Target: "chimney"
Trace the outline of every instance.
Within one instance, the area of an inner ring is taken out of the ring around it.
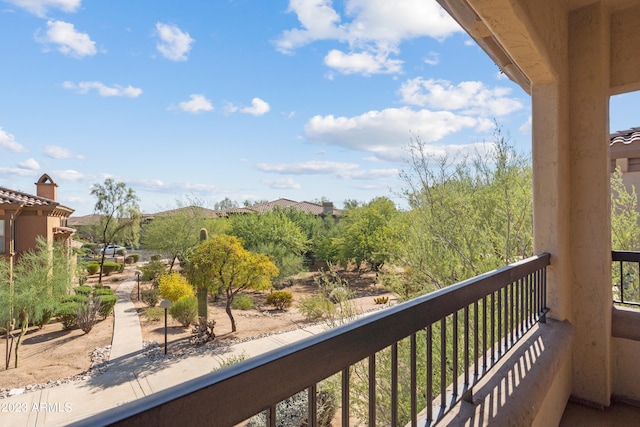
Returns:
[[[323,211],[322,215],[325,216],[332,216],[333,214],[333,203],[331,202],[325,201],[322,203]]]
[[[57,189],[58,185],[46,174],[43,174],[40,178],[36,183],[37,192],[37,196],[49,199],[57,202]]]

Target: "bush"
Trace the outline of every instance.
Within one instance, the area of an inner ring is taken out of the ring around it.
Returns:
[[[165,272],[165,265],[158,260],[153,260],[140,268],[143,274],[141,278],[145,281],[155,281],[159,276]]]
[[[252,296],[245,294],[238,294],[233,300],[231,305],[232,309],[241,310],[248,310],[254,308],[254,300]]]
[[[159,254],[155,254],[150,257],[151,262],[159,262],[161,259],[161,255]]]
[[[316,295],[309,297],[303,298],[299,301],[298,306],[299,311],[304,315],[307,321],[314,321],[322,319],[328,313],[335,309],[332,303],[322,295]]]
[[[164,314],[164,309],[163,309],[159,307],[149,307],[145,309],[143,313],[145,317],[148,321],[156,322],[161,320]]]
[[[90,286],[76,286],[78,287],[74,288],[74,292],[78,295],[84,295],[88,296],[91,293],[92,289]]]
[[[111,314],[118,299],[117,296],[105,294],[106,295],[100,295],[94,296],[94,301],[99,307],[99,313],[104,320]]]
[[[100,268],[99,264],[94,262],[93,262],[86,264],[86,270],[88,275],[92,275],[97,274]]]
[[[184,296],[175,301],[169,309],[169,312],[174,319],[181,323],[183,327],[187,327],[197,319],[198,311],[198,302],[196,296],[190,295],[192,296]]]
[[[291,306],[293,301],[293,296],[291,292],[283,291],[276,291],[269,294],[267,298],[267,303],[272,305],[279,310],[283,310]]]
[[[140,258],[140,254],[136,253],[126,256],[128,257],[126,258],[133,258],[133,262],[135,263],[139,262]]]
[[[129,264],[130,265],[135,263],[136,262],[134,257],[131,255],[129,255],[125,257],[125,264]]]
[[[215,320],[206,321],[204,317],[199,317],[198,322],[194,323],[191,333],[190,344],[201,345],[215,338],[214,328],[216,323]]]
[[[93,289],[92,293],[94,297],[98,296],[107,295],[114,295],[114,291],[111,289],[107,287],[97,287]]]
[[[100,308],[100,303],[95,301],[93,304],[86,303],[77,305],[76,319],[76,323],[85,334],[87,334],[91,331],[97,320],[97,314]]]
[[[387,296],[382,296],[378,297],[374,297],[374,300],[375,304],[387,304],[389,300],[389,297]]]
[[[142,301],[150,307],[154,307],[158,304],[159,300],[159,291],[156,289],[148,289],[150,290],[145,290],[141,291],[141,297]]]
[[[126,255],[126,249],[124,248],[120,248],[122,249],[118,249],[116,252],[117,255],[122,256]]]
[[[121,273],[124,271],[125,265],[124,263],[118,263],[118,267],[117,270],[120,274]]]
[[[105,276],[108,276],[115,271],[118,271],[121,265],[117,263],[112,261],[105,261],[103,265],[102,271]]]
[[[68,330],[74,327],[77,323],[77,317],[79,306],[84,304],[71,301],[65,302],[59,305],[56,316],[61,323],[64,330]]]
[[[165,299],[175,302],[181,298],[187,296],[193,296],[194,292],[192,287],[184,276],[176,272],[160,275],[158,280],[159,284],[159,291],[161,296]]]
[[[76,303],[88,303],[89,301],[89,295],[76,294],[74,295],[66,295],[61,298],[61,303],[73,302]]]
[[[52,309],[47,309],[43,310],[42,315],[40,319],[33,323],[40,329],[41,329],[50,322],[51,318],[52,318],[55,311],[55,309],[51,310]]]

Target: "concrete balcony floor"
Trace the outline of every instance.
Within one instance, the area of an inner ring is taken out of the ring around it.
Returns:
[[[640,427],[640,407],[636,407],[619,402],[612,402],[611,406],[603,410],[597,409],[571,402],[569,402],[566,407],[563,416],[559,425],[561,427],[573,427],[577,426],[584,427]]]

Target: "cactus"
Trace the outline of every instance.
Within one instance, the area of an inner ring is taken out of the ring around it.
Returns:
[[[198,317],[203,318],[206,324],[208,318],[208,313],[207,304],[208,290],[206,286],[201,286],[197,288],[198,310]],[[208,232],[206,228],[200,228],[200,242],[204,241],[208,239]]]

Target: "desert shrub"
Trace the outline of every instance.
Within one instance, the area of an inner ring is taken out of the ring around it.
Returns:
[[[169,309],[169,312],[173,318],[179,322],[183,327],[187,327],[197,319],[198,309],[198,302],[196,296],[190,295],[192,296],[184,296],[175,301]]]
[[[111,261],[105,261],[103,265],[102,271],[105,276],[107,276],[114,272],[119,270],[119,264],[115,262]]]
[[[150,307],[154,307],[158,304],[159,300],[159,291],[156,289],[148,289],[150,290],[145,290],[141,291],[141,298],[144,303],[148,306]]]
[[[120,273],[122,273],[124,271],[125,265],[124,263],[120,263],[116,264],[118,265],[117,271]]]
[[[161,255],[159,254],[155,254],[151,256],[150,259],[153,263],[153,261],[159,262],[161,259]]]
[[[91,293],[92,289],[90,286],[78,286],[74,288],[74,292],[79,295],[87,295],[87,296]]]
[[[81,250],[83,250],[92,253],[98,253],[101,246],[97,243],[87,242],[82,245]]]
[[[78,294],[74,294],[72,295],[66,295],[61,298],[61,303],[73,302],[76,303],[88,303],[89,301],[89,296],[87,295]]]
[[[267,298],[267,303],[272,305],[279,310],[283,310],[291,306],[293,301],[293,296],[291,292],[283,291],[276,291],[269,294]]]
[[[86,270],[88,275],[92,275],[97,274],[100,268],[99,264],[94,262],[93,262],[86,264]]]
[[[40,329],[41,329],[50,322],[51,319],[56,309],[54,308],[52,309],[47,309],[43,310],[42,314],[39,320],[33,323]]]
[[[245,294],[238,294],[233,300],[231,305],[232,309],[241,310],[248,310],[254,308],[254,300],[252,296]]]
[[[163,274],[158,278],[160,295],[165,299],[175,302],[181,298],[187,296],[193,296],[194,292],[192,287],[184,276],[176,272],[169,273]]]
[[[90,332],[97,321],[97,315],[101,307],[99,301],[94,300],[91,304],[89,303],[81,304],[77,304],[76,321],[77,324],[84,333],[87,334]]]
[[[79,306],[83,305],[85,304],[72,301],[67,301],[69,302],[64,302],[59,305],[56,314],[57,319],[61,322],[63,329],[66,330],[73,328],[77,323],[77,317]]]
[[[94,304],[99,306],[99,313],[102,317],[104,319],[111,314],[118,299],[117,296],[105,294],[103,295],[94,296]]]
[[[349,291],[347,288],[339,286],[331,290],[329,294],[329,299],[332,303],[337,304],[343,301],[345,301],[349,299],[350,295]]]
[[[140,268],[143,274],[141,278],[145,281],[155,281],[161,274],[165,272],[165,265],[158,260],[153,260]]]
[[[389,297],[387,296],[382,296],[378,297],[374,297],[374,300],[375,304],[387,304],[389,300]]]
[[[280,402],[276,406],[276,427],[300,427],[309,425],[308,418],[308,391],[302,391]],[[330,427],[338,406],[338,399],[335,392],[333,392],[328,389],[322,389],[317,391],[316,395],[317,413],[317,426],[324,427]],[[265,411],[252,417],[246,425],[248,427],[265,427],[268,425]]]
[[[143,314],[145,318],[149,321],[155,322],[161,320],[164,314],[164,309],[163,309],[159,307],[149,307],[144,310]]]
[[[114,295],[114,291],[112,289],[105,287],[97,287],[93,289],[92,293],[95,298],[95,296],[108,295]]]
[[[81,273],[78,277],[78,284],[81,286],[85,284],[87,280],[88,279],[86,275],[82,274]]]
[[[221,369],[225,367],[234,365],[243,361],[249,358],[249,355],[243,349],[242,353],[229,356],[222,361],[218,367],[213,369],[212,372]]]
[[[315,321],[324,318],[327,313],[335,310],[334,306],[327,298],[322,295],[315,295],[310,297],[302,298],[298,303],[298,309],[305,317],[307,321]]]
[[[136,262],[134,257],[132,256],[134,255],[129,255],[125,257],[125,264],[130,264],[130,265],[135,263]]]
[[[190,343],[197,345],[201,345],[215,338],[214,328],[216,322],[213,320],[208,321],[203,317],[199,317],[197,322],[193,323],[193,327],[191,332]]]
[[[116,251],[116,254],[122,256],[126,255],[126,250],[125,248],[121,248]]]
[[[133,258],[133,262],[135,263],[139,262],[140,258],[140,254],[136,253],[135,253],[128,255],[127,258]]]

